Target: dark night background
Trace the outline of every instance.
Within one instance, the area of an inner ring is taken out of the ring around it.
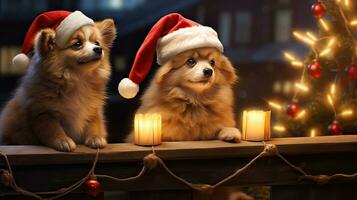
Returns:
[[[204,25],[211,26],[218,32],[220,39],[225,47],[225,54],[229,57],[236,67],[240,80],[235,89],[236,99],[236,116],[238,123],[243,109],[254,107],[266,108],[265,100],[272,96],[284,99],[290,98],[293,92],[293,80],[300,75],[299,69],[291,68],[283,59],[281,51],[288,49],[292,50],[302,57],[308,51],[305,47],[293,40],[291,36],[291,30],[300,29],[304,30],[316,28],[315,21],[310,13],[310,7],[314,1],[310,0],[220,0],[184,0],[78,0],[64,1],[44,0],[0,0],[0,108],[9,99],[20,78],[23,73],[24,69],[15,69],[11,64],[12,57],[20,52],[21,45],[27,30],[35,16],[44,11],[64,9],[72,11],[79,10],[96,21],[106,18],[113,18],[117,24],[118,34],[111,56],[113,71],[108,88],[109,97],[106,108],[107,123],[111,142],[119,142],[124,135],[129,131],[132,124],[132,118],[139,103],[140,96],[132,100],[125,100],[118,95],[117,84],[123,77],[127,77],[137,50],[151,27],[160,17],[172,12],[177,12]],[[143,92],[150,77],[140,86]],[[154,64],[153,69],[159,67]]]

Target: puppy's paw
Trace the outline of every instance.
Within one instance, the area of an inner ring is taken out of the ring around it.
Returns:
[[[104,148],[107,144],[107,142],[105,138],[104,137],[96,136],[88,136],[85,141],[85,145],[92,148]]]
[[[51,147],[59,151],[67,152],[71,152],[75,150],[76,146],[75,142],[70,138],[68,137],[64,137],[66,138],[56,139],[56,140],[52,145],[51,143]]]
[[[35,47],[43,57],[44,56],[49,52],[53,50],[54,49],[55,41],[55,31],[52,29],[46,28],[48,29],[43,29],[38,35],[36,40]]]
[[[237,128],[229,127],[226,127],[222,128],[218,135],[218,138],[223,141],[230,142],[240,142],[242,135],[241,137],[241,133]]]

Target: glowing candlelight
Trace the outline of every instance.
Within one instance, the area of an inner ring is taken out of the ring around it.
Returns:
[[[253,110],[251,111],[244,111],[243,114],[243,130],[242,139],[245,140],[254,141],[258,141],[269,140],[270,138],[270,121],[271,111],[265,111]]]
[[[153,145],[157,145],[161,144],[162,135],[161,128],[161,115],[156,113],[149,113],[145,114],[137,114],[135,115],[134,126],[134,143],[137,145],[149,146]]]

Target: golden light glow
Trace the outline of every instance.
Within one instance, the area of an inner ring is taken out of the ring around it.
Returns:
[[[302,83],[295,83],[295,87],[302,91],[306,92],[309,91],[309,88],[305,85]]]
[[[322,51],[321,51],[319,55],[321,56],[321,57],[326,55],[330,53],[332,51],[331,48],[326,48]]]
[[[350,22],[350,25],[355,26],[357,25],[357,20],[354,20]]]
[[[330,91],[331,95],[335,95],[336,91],[336,86],[333,82],[333,84],[331,84]]]
[[[277,109],[280,110],[282,109],[282,106],[279,104],[275,102],[269,101],[268,104],[272,107]]]
[[[349,8],[350,4],[350,1],[349,0],[345,0],[344,3],[347,8]]]
[[[286,128],[284,126],[280,125],[276,125],[272,128],[276,131],[281,132],[285,132],[286,130]]]
[[[334,103],[332,98],[328,93],[327,97],[328,101],[331,105],[332,106],[334,106]]]
[[[316,130],[315,129],[311,129],[310,132],[310,137],[315,137],[316,135]]]
[[[296,119],[299,119],[305,116],[306,114],[306,110],[301,110],[303,111],[300,111],[296,117]]]
[[[310,32],[306,32],[306,35],[315,42],[316,41],[318,40],[316,36],[312,33]]]
[[[305,43],[312,46],[315,44],[315,41],[311,39],[308,37],[307,37],[296,31],[294,31],[293,34],[296,38]]]
[[[293,66],[299,67],[303,67],[305,65],[300,61],[292,61],[290,64]]]
[[[287,52],[283,52],[284,57],[288,60],[290,61],[294,61],[297,60],[296,57],[291,54],[292,53]]]
[[[327,47],[331,47],[335,44],[336,40],[336,38],[334,37],[332,38],[331,38],[327,46]]]
[[[345,110],[341,112],[340,115],[344,117],[352,116],[354,114],[353,111],[354,110]]]
[[[324,19],[320,18],[319,21],[319,22],[325,31],[329,31],[330,29],[329,25],[328,24]]]

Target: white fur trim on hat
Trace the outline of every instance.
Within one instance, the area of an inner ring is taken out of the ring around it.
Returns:
[[[72,34],[80,28],[86,25],[94,25],[94,21],[88,17],[83,14],[83,13],[79,11],[75,11],[66,17],[60,24],[57,28],[56,31],[56,44],[61,47],[64,47],[69,38],[73,35]]]
[[[13,65],[19,68],[24,69],[28,66],[30,60],[26,54],[22,53],[21,53],[19,54],[18,54],[14,57],[12,61]]]
[[[217,34],[215,30],[210,27],[204,26],[195,26],[191,27],[183,28],[168,34],[160,39],[159,39],[156,50],[157,54],[157,64],[161,65],[168,61],[171,58],[185,51],[198,48],[208,47],[212,47],[216,48],[223,53],[223,46],[219,39]]]
[[[118,90],[120,95],[125,98],[129,99],[134,98],[137,94],[139,90],[139,85],[134,82],[128,78],[125,78],[121,80],[118,86]]]

